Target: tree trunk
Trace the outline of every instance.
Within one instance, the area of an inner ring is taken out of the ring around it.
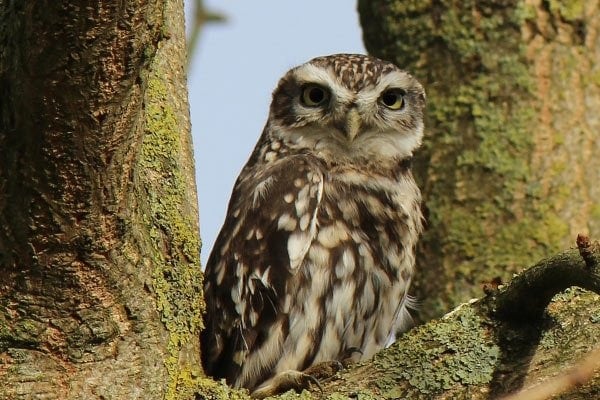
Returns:
[[[0,0],[0,219],[0,399],[155,399],[190,398],[200,371],[197,335],[200,327],[201,293],[196,199],[186,90],[183,9],[182,1],[59,1],[33,2]]]
[[[598,111],[600,107],[600,12],[598,1],[563,2],[533,0],[517,1],[395,1],[366,0],[358,2],[366,47],[371,54],[393,61],[415,74],[427,90],[429,115],[424,149],[417,155],[416,170],[424,196],[428,217],[428,229],[421,243],[416,288],[422,302],[421,317],[425,319],[438,316],[460,302],[481,295],[481,283],[500,277],[504,282],[525,266],[568,246],[579,232],[600,238],[600,148]]]

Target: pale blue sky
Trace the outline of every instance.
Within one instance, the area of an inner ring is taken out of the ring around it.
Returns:
[[[202,261],[204,266],[223,221],[232,187],[237,176],[259,137],[267,117],[271,93],[280,77],[290,68],[319,55],[348,52],[364,53],[355,0],[316,0],[292,1],[270,0],[204,0],[207,8],[225,14],[228,19],[227,23],[208,26],[203,32],[189,72],[189,91],[200,210],[200,221],[203,244]]]

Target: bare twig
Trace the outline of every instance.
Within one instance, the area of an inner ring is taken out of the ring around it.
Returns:
[[[576,242],[580,254],[587,266],[591,269],[598,265],[598,256],[594,254],[595,250],[597,251],[598,243],[592,243],[589,237],[582,234],[578,234]]]
[[[191,33],[188,39],[187,52],[188,50],[188,67],[190,63],[194,52],[197,48],[201,32],[205,25],[211,23],[221,23],[225,21],[226,17],[220,13],[207,10],[204,5],[202,0],[196,0],[194,7],[194,17],[191,22],[192,24]]]

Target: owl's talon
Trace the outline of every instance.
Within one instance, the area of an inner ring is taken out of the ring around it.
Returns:
[[[361,356],[364,354],[362,350],[360,348],[356,347],[350,347],[345,350],[344,356],[341,361],[342,366],[345,368],[357,361],[358,360],[354,358],[354,354],[357,353]]]
[[[363,350],[358,347],[350,347],[346,349],[345,353],[346,357],[344,358],[349,358],[353,356],[354,353],[358,353],[361,355],[365,354],[361,351]]]
[[[258,399],[262,399],[266,397],[273,396],[293,389],[297,392],[300,392],[305,389],[309,389],[311,383],[317,386],[322,393],[323,389],[318,379],[311,375],[304,372],[290,370],[281,373],[277,375],[269,381],[267,385],[259,388],[251,393],[251,397]]]
[[[307,368],[302,372],[322,381],[330,378],[334,376],[338,372],[344,369],[344,366],[342,362],[336,360],[320,362]]]

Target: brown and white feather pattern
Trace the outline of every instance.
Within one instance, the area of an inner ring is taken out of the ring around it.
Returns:
[[[416,80],[391,64],[362,55],[338,55],[319,58],[290,71],[275,90],[269,121],[253,153],[236,182],[225,222],[208,261],[205,275],[206,327],[202,334],[203,365],[208,375],[225,379],[234,386],[255,389],[269,384],[270,379],[287,370],[301,371],[317,362],[343,359],[351,355],[356,359],[366,359],[393,340],[395,333],[407,329],[407,293],[414,271],[414,250],[421,228],[420,194],[409,169],[410,156],[421,140],[424,92]],[[306,83],[322,85],[332,92],[329,104],[321,109],[303,109],[298,97]],[[406,111],[393,114],[373,104],[389,86],[403,90]],[[357,107],[361,117],[361,131],[351,143],[345,140],[342,120],[350,107]]]

